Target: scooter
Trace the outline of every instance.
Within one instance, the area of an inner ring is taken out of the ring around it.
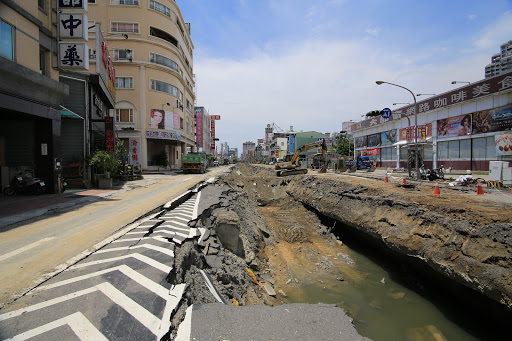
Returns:
[[[46,186],[43,180],[38,178],[33,178],[29,176],[22,176],[22,173],[20,172],[10,181],[9,185],[4,188],[3,193],[8,196],[16,194],[42,194],[46,192]]]
[[[428,174],[428,179],[431,181],[433,181],[437,179],[444,179],[443,165],[441,167],[434,169],[431,170],[429,176]]]

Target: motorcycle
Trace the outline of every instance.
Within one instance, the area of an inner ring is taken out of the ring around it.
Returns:
[[[437,179],[444,179],[444,176],[443,167],[441,164],[441,167],[430,170],[428,177],[429,181],[433,181]]]
[[[42,194],[46,192],[46,186],[43,180],[38,178],[33,178],[28,175],[23,176],[21,172],[20,172],[10,181],[9,185],[4,188],[3,194],[9,196],[17,194]]]

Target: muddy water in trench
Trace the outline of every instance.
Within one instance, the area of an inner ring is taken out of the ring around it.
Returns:
[[[324,275],[316,276],[300,281],[294,289],[286,291],[289,302],[294,303],[302,302],[307,303],[333,303],[343,308],[354,320],[354,324],[361,335],[366,336],[374,340],[409,340],[413,341],[428,340],[479,340],[456,324],[448,320],[436,306],[412,290],[394,281],[386,270],[361,253],[356,252],[343,244],[340,251],[347,256],[345,260],[352,259],[354,264],[350,267],[342,266],[337,267],[345,280],[341,282],[336,277]],[[297,277],[301,277],[301,269],[292,270]]]
[[[446,340],[479,340],[465,329],[450,321],[439,308],[424,297],[393,279],[402,276],[400,272],[391,274],[383,267],[360,251],[360,245],[353,243],[354,247],[339,244],[331,234],[322,234],[318,232],[328,227],[322,225],[316,215],[291,200],[283,200],[276,206],[268,206],[260,210],[268,225],[273,226],[274,233],[279,241],[274,247],[266,251],[273,274],[277,280],[276,290],[282,289],[287,296],[286,300],[290,303],[332,303],[342,307],[354,320],[354,324],[361,335],[377,340],[439,341]]]

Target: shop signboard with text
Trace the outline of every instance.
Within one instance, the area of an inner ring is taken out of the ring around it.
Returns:
[[[472,122],[473,134],[477,134],[503,130],[512,129],[512,106],[508,105],[509,106],[500,107],[493,109],[486,110],[473,113]]]
[[[140,138],[129,138],[129,164],[134,165],[141,165],[140,155],[140,149],[141,143]]]
[[[429,123],[425,125],[418,125],[418,143],[422,143],[426,142],[427,138],[432,137],[432,123]],[[414,126],[409,127],[403,128],[399,130],[399,140],[402,141],[408,141],[408,143],[412,143],[416,142],[414,137],[415,131]],[[422,128],[424,128],[424,131],[422,131]],[[422,138],[423,136],[423,140],[421,140]]]
[[[195,112],[196,132],[196,145],[199,149],[203,147],[203,107],[195,107]]]

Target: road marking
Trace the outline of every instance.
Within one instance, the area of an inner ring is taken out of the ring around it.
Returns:
[[[164,248],[150,244],[141,244],[141,245],[112,248],[104,249],[98,251],[95,253],[102,253],[118,251],[130,250],[138,248],[145,248],[150,249],[163,253],[172,257],[174,257],[174,253],[172,250]]]
[[[78,276],[70,279],[47,285],[42,286],[35,289],[35,291],[41,291],[48,290],[62,286],[74,283],[94,277],[103,275],[110,272],[119,271],[128,277],[154,293],[164,299],[167,299],[168,295],[167,289],[155,282],[134,270],[126,265],[121,265],[115,267],[95,272],[81,276]]]
[[[118,239],[112,242],[113,243],[128,242],[145,240],[154,239],[161,242],[170,243],[170,241],[162,237],[158,236],[152,236],[148,237],[144,237],[144,239],[140,238],[126,238]]]
[[[101,264],[130,258],[134,258],[139,260],[147,264],[168,274],[173,268],[166,265],[156,261],[146,256],[136,253],[132,254],[126,255],[112,258],[99,260],[86,263],[78,264],[70,267],[69,269],[75,269]]]
[[[192,338],[190,338],[191,334],[191,324],[193,308],[193,304],[186,309],[186,314],[184,320],[180,323],[175,340],[176,341],[188,341]]]
[[[161,322],[161,320],[156,317],[144,308],[138,304],[126,295],[117,289],[110,283],[104,282],[93,287],[54,299],[8,313],[0,315],[0,321],[15,317],[25,313],[48,307],[81,296],[100,290],[104,295],[108,297],[115,303],[120,306],[147,328],[154,334],[157,335]]]
[[[161,320],[156,317],[144,308],[130,298],[126,295],[117,289],[110,283],[105,282],[96,286],[100,290],[108,297],[114,302],[120,306],[148,329],[154,334],[157,335],[161,322]]]
[[[80,311],[75,313],[41,326],[17,335],[11,339],[7,340],[26,340],[62,326],[67,325],[70,327],[80,340],[108,340]]]
[[[198,216],[198,208],[201,195],[201,191],[200,193],[199,191],[195,201],[192,217],[192,220],[195,220]]]
[[[51,306],[75,298],[94,292],[99,289],[95,287],[85,289],[66,295],[37,304],[0,315],[0,321],[6,320],[15,317],[19,316],[25,313],[31,312]]]
[[[8,253],[4,255],[0,256],[0,261],[2,261],[9,258],[38,246],[39,245],[49,241],[55,239],[55,237],[48,237],[50,238],[45,238],[31,244],[25,246],[14,251]]]
[[[171,315],[173,311],[174,311],[181,300],[182,296],[187,285],[185,284],[179,284],[173,287],[169,292],[169,297],[167,300],[164,310],[158,335],[157,340],[159,340],[170,330],[171,324]]]

